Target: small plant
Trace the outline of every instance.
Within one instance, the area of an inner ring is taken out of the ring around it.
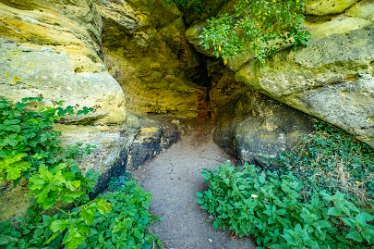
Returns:
[[[90,151],[90,146],[83,150],[80,145],[71,146],[66,148],[62,147],[60,139],[61,133],[52,129],[55,122],[60,122],[65,115],[73,115],[76,111],[70,106],[62,107],[60,102],[56,102],[56,107],[44,106],[42,97],[30,98],[25,98],[13,105],[3,97],[0,97],[0,184],[5,184],[10,183],[17,184],[22,178],[28,181],[29,194],[43,210],[48,209],[58,202],[65,203],[70,203],[88,200],[88,193],[95,184],[93,178],[84,176],[81,172],[76,161]],[[83,114],[93,110],[90,108],[85,108],[76,112]]]
[[[200,44],[204,49],[212,51],[216,57],[222,57],[225,63],[235,55],[247,51],[251,51],[260,62],[264,62],[265,58],[272,55],[278,50],[288,46],[295,48],[299,46],[306,46],[309,39],[310,35],[303,27],[304,16],[302,13],[304,4],[307,0],[257,0],[253,1],[243,0],[238,0],[233,7],[227,8],[227,11],[216,16],[209,18],[205,23],[202,31],[199,36]],[[212,7],[212,3],[206,4],[200,0],[166,0],[170,3],[175,3],[185,12],[191,12],[196,11],[209,14]],[[228,1],[219,1],[213,4],[220,6]]]

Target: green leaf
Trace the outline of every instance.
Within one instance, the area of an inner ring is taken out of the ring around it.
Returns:
[[[66,220],[56,220],[52,222],[50,226],[51,231],[55,233],[62,232],[66,230],[69,226],[70,225],[68,221]]]
[[[338,216],[342,213],[337,209],[338,208],[333,207],[329,208],[327,214],[331,216]]]
[[[357,232],[357,231],[353,230],[351,231],[347,234],[346,238],[351,239],[357,242],[362,242],[363,240],[362,236]]]
[[[355,216],[355,220],[361,225],[366,225],[367,222],[369,222],[373,221],[374,217],[374,216],[371,215],[367,213],[363,212],[360,213]]]
[[[103,214],[109,213],[111,211],[111,207],[110,203],[107,202],[103,199],[99,199],[97,202],[97,208],[100,213]]]

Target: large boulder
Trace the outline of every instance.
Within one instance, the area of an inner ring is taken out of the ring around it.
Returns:
[[[110,178],[114,176],[119,176],[127,171],[131,171],[141,166],[147,161],[151,159],[180,139],[180,128],[176,122],[170,122],[173,120],[157,120],[147,119],[128,114],[125,125],[119,126],[93,126],[71,125],[59,125],[55,128],[62,132],[62,137],[64,145],[87,144],[94,146],[92,153],[84,158],[79,164],[83,172],[92,171],[98,173],[100,177],[96,189],[98,193],[105,189]]]
[[[313,37],[306,48],[294,51],[284,51],[277,54],[274,58],[269,60],[263,65],[258,65],[253,61],[249,62],[236,73],[236,79],[247,84],[252,88],[260,91],[295,108],[333,124],[353,134],[359,139],[374,147],[374,128],[373,123],[374,107],[374,80],[373,76],[374,46],[374,27],[372,22],[364,19],[354,17],[338,16],[330,21],[319,24],[314,23],[307,25]]]
[[[87,0],[73,1],[52,1],[44,2],[29,0],[20,2],[0,0],[0,51],[1,55],[0,62],[1,67],[0,78],[0,93],[10,99],[15,100],[26,97],[41,95],[48,100],[64,100],[66,105],[95,107],[95,111],[89,115],[89,121],[84,121],[93,124],[122,124],[125,119],[125,99],[121,88],[111,75],[107,71],[106,67],[100,57],[101,19],[94,4]]]
[[[237,157],[243,162],[250,162],[259,164],[264,166],[268,166],[273,164],[272,160],[282,153],[293,149],[303,138],[307,134],[313,129],[312,120],[309,116],[261,94],[250,91],[240,96],[237,100],[233,101],[223,109],[223,114],[220,118],[214,136],[215,142],[232,155]]]
[[[227,66],[236,73],[236,80],[245,84],[251,88],[313,116],[335,125],[354,135],[359,139],[374,147],[374,70],[373,66],[374,56],[374,18],[373,14],[374,2],[369,0],[359,1],[327,1],[311,0],[306,3],[306,14],[316,15],[308,17],[305,26],[312,36],[307,47],[295,50],[285,47],[271,59],[266,60],[265,64],[261,64],[256,61],[250,50],[235,56],[227,61]],[[187,32],[189,39],[194,46],[200,49],[197,37],[203,24],[199,24],[190,28]],[[203,52],[209,56],[210,51]]]

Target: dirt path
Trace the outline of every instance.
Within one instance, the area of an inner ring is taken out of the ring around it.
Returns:
[[[161,221],[151,228],[161,239],[164,243],[167,249],[251,249],[255,247],[249,239],[237,240],[239,239],[232,240],[227,233],[216,230],[215,231],[207,221],[209,219],[208,215],[201,210],[196,202],[196,192],[204,190],[205,186],[202,177],[200,173],[203,168],[213,168],[231,158],[225,153],[213,142],[212,135],[212,126],[206,125],[196,128],[187,130],[186,134],[182,136],[182,140],[161,154],[133,174],[140,184],[148,191],[152,192],[153,200],[151,206],[152,212],[161,217]]]

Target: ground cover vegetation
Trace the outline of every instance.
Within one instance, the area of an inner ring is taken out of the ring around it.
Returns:
[[[220,165],[216,170],[204,170],[203,175],[209,186],[208,191],[197,193],[198,201],[203,209],[214,216],[213,227],[227,229],[239,237],[246,236],[253,237],[259,248],[368,248],[374,247],[374,226],[373,191],[374,154],[372,149],[367,145],[355,140],[349,135],[332,126],[319,123],[316,127],[316,131],[305,138],[304,142],[293,151],[283,154],[273,163],[278,166],[276,171],[247,164],[235,167],[227,164]]]
[[[83,173],[78,166],[78,161],[92,150],[92,146],[83,146],[79,144],[67,147],[62,146],[60,137],[61,133],[53,129],[55,123],[63,123],[65,115],[83,115],[94,110],[86,107],[79,110],[70,106],[62,107],[62,102],[57,102],[52,107],[45,104],[42,97],[32,98],[25,98],[14,104],[0,96],[0,193],[18,185],[25,186],[28,191],[27,196],[30,202],[30,207],[24,217],[17,217],[0,223],[0,248],[59,248],[63,247],[67,249],[84,248],[151,248],[162,247],[155,235],[148,233],[147,227],[157,219],[149,211],[151,195],[143,190],[132,180],[116,184],[116,188],[111,188],[111,192],[102,194],[93,199],[88,196],[93,190],[97,180],[97,176],[91,172]]]
[[[207,19],[200,35],[200,44],[204,49],[212,51],[216,57],[221,57],[225,62],[233,56],[250,50],[259,61],[264,62],[265,58],[272,55],[278,50],[290,46],[296,48],[299,46],[306,46],[310,35],[303,27],[304,16],[302,13],[304,4],[307,0],[237,0],[233,6],[231,5],[217,15]],[[184,10],[189,10],[194,9],[200,12],[210,12],[209,6],[200,0],[169,0],[167,1],[175,3]]]

